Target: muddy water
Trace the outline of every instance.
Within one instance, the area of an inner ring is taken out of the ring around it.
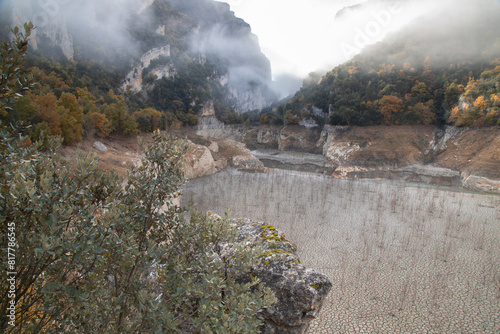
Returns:
[[[296,243],[303,263],[328,275],[334,284],[319,316],[311,325],[308,333],[500,333],[500,197],[430,188],[370,181],[337,180],[323,175],[286,171],[275,171],[264,174],[250,174],[232,170],[227,170],[219,174],[191,181],[183,190],[183,203],[192,200],[203,210],[212,210],[222,215],[230,207],[230,217],[246,217],[267,222],[284,231],[288,238]]]

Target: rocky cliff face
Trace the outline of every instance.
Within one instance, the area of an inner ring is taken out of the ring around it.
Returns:
[[[333,176],[345,178],[382,178],[443,185],[497,193],[500,193],[500,133],[497,128],[470,129],[466,128],[448,127],[441,129],[423,126],[372,126],[366,127],[328,126],[311,128],[296,126],[263,126],[252,128],[228,128],[218,131],[207,131],[213,136],[232,137],[242,142],[256,154],[269,167],[276,167],[288,169],[285,165],[294,169],[309,171],[313,170],[330,174],[333,170]],[[292,154],[296,152],[322,154],[325,161],[302,154]]]
[[[244,144],[228,139],[206,138],[202,137],[198,139],[198,144],[188,141],[188,149],[185,154],[184,176],[189,179],[210,175],[229,167],[252,172],[265,172],[264,164],[258,159],[246,148]]]
[[[55,46],[59,47],[63,55],[70,60],[74,58],[74,50],[73,39],[69,33],[65,18],[60,13],[58,4],[56,3],[51,6],[45,6],[42,8],[36,8],[31,1],[25,0],[19,0],[14,3],[11,8],[12,12],[12,25],[21,26],[26,22],[35,21],[37,28],[33,32],[30,41],[30,45],[34,50],[38,50],[40,44],[46,43]]]
[[[166,78],[177,78],[182,71],[183,82],[193,86],[193,81],[202,86],[211,86],[212,93],[191,97],[195,105],[216,99],[240,113],[253,110],[259,110],[275,101],[276,97],[271,88],[272,83],[270,62],[261,51],[257,37],[251,31],[250,26],[231,12],[229,5],[211,0],[150,0],[137,2],[132,0],[104,1],[90,0],[85,2],[18,0],[7,0],[13,15],[11,25],[21,25],[25,22],[33,21],[37,27],[31,40],[32,49],[44,55],[60,55],[65,59],[74,61],[89,60],[109,65],[126,73],[121,87],[124,91],[129,88],[134,92],[146,91],[146,96],[159,80]],[[208,74],[202,74],[190,64],[198,64],[207,69]]]
[[[167,60],[166,64],[155,66],[150,70],[150,74],[157,80],[170,77],[175,74],[175,67],[170,58],[171,55],[170,50],[170,45],[166,45],[160,47],[154,48],[143,54],[138,65],[132,69],[125,79],[122,89],[125,90],[130,87],[134,93],[143,90],[143,76],[144,70],[149,68],[152,61],[163,57]]]
[[[277,98],[270,88],[272,83],[270,62],[261,51],[257,36],[253,34],[249,25],[242,20],[236,17],[227,4],[219,2],[203,0],[193,0],[189,1],[171,0],[173,8],[193,19],[196,25],[189,37],[191,50],[198,55],[203,62],[213,60],[225,64],[218,81],[228,92],[229,98],[233,100],[233,107],[240,113],[255,110],[260,110],[272,102]]]

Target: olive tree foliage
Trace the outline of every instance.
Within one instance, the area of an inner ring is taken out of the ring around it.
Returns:
[[[258,313],[275,301],[273,294],[262,286],[258,280],[246,274],[259,259],[259,250],[236,243],[236,231],[226,220],[193,211],[188,222],[180,209],[172,202],[184,180],[181,169],[183,145],[177,140],[155,132],[151,145],[144,145],[144,159],[140,165],[133,168],[126,180],[99,171],[97,156],[80,154],[72,168],[55,152],[60,140],[51,138],[52,148],[42,154],[35,145],[24,147],[22,139],[14,138],[4,129],[0,134],[0,218],[2,248],[7,243],[6,232],[8,222],[16,222],[16,303],[16,326],[10,326],[5,316],[0,318],[0,331],[6,333],[257,333],[262,322]],[[6,274],[2,270],[0,311],[6,315],[8,304]]]
[[[3,267],[0,271],[0,333],[258,333],[262,320],[258,317],[263,308],[270,307],[275,300],[274,295],[249,273],[251,267],[259,261],[260,249],[236,244],[236,231],[226,220],[193,211],[188,222],[184,217],[184,210],[173,204],[184,179],[182,169],[184,143],[157,131],[149,144],[143,144],[143,162],[132,168],[126,179],[99,170],[97,155],[79,153],[74,161],[67,162],[57,153],[62,141],[59,137],[44,138],[43,151],[40,143],[31,143],[12,125],[6,126],[0,122],[0,243]],[[31,25],[25,25],[26,35],[13,31],[16,37],[13,48],[3,45],[1,57],[2,75],[0,83],[0,112],[4,112],[29,84],[18,75]],[[15,263],[9,265],[7,255],[11,234],[15,233]],[[15,301],[15,322],[11,324],[6,316],[11,299]],[[15,271],[15,294],[10,289],[8,271]]]
[[[28,40],[31,34],[33,27],[33,23],[26,23],[24,26],[25,33],[21,33],[18,27],[15,27],[12,31],[14,38],[12,42],[3,41],[0,45],[0,116],[3,117],[7,115],[7,111],[9,108],[8,104],[14,99],[21,96],[20,94],[33,86],[33,76],[21,76],[22,66],[24,63],[24,55],[26,54],[28,47]]]

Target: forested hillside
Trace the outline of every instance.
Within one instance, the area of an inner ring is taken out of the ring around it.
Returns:
[[[333,125],[423,124],[469,126],[489,126],[499,124],[500,114],[500,39],[496,33],[500,28],[498,21],[499,8],[480,8],[478,13],[449,13],[445,16],[435,15],[412,23],[407,28],[388,37],[382,42],[366,48],[361,54],[332,70],[322,77],[311,74],[300,91],[273,112],[267,111],[261,118],[261,123],[297,123],[302,118],[314,117],[317,122],[327,122]],[[317,108],[321,109],[323,113],[318,114]]]
[[[227,5],[208,0],[173,1],[155,0],[148,6],[141,7],[133,3],[128,9],[112,7],[110,2],[67,3],[48,15],[48,22],[39,22],[31,37],[29,51],[23,70],[25,74],[33,74],[38,84],[14,104],[1,119],[4,123],[24,122],[32,126],[29,134],[32,140],[40,139],[42,133],[62,135],[66,144],[77,142],[85,136],[107,136],[111,133],[128,134],[164,129],[169,126],[196,125],[199,113],[207,101],[213,101],[217,118],[228,123],[240,123],[245,120],[238,114],[253,108],[260,108],[275,98],[268,86],[271,79],[269,60],[261,53],[256,37],[251,33],[249,25],[234,16]],[[21,2],[7,1],[2,6],[0,17],[0,39],[9,40],[11,27],[36,18],[39,13],[45,13],[42,5],[34,1]]]

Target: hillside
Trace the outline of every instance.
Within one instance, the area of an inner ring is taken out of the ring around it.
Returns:
[[[10,40],[10,27],[33,21],[37,28],[33,30],[24,72],[33,74],[39,83],[3,120],[7,122],[22,120],[38,128],[32,131],[32,139],[38,139],[40,131],[64,135],[66,144],[77,141],[97,127],[99,135],[104,137],[110,133],[127,134],[163,129],[175,123],[182,125],[193,125],[197,123],[198,114],[208,102],[213,103],[216,116],[224,122],[240,123],[245,120],[238,114],[252,110],[259,110],[276,99],[271,87],[271,71],[269,61],[261,51],[258,40],[247,23],[236,17],[227,4],[209,0],[170,1],[166,0],[139,2],[124,0],[118,4],[108,1],[69,2],[53,7],[34,1],[4,1],[0,15],[0,40]],[[56,106],[64,94],[77,101],[77,107],[81,110],[72,129],[64,129],[64,112],[54,106],[50,112],[44,109],[46,104]],[[74,139],[66,135],[72,132],[77,134]]]
[[[333,125],[387,125],[392,124],[423,125],[492,126],[500,121],[500,102],[498,86],[500,79],[500,39],[494,32],[500,29],[499,21],[500,9],[498,2],[482,1],[480,6],[470,4],[464,8],[450,9],[417,18],[402,29],[389,35],[381,42],[364,48],[361,54],[335,68],[321,77],[313,73],[305,81],[301,90],[274,110],[268,109],[262,116],[261,123],[281,124],[296,123],[303,119],[313,118],[316,123],[327,123]],[[355,16],[367,3],[344,10],[340,15],[343,20]],[[375,20],[369,14],[367,19]]]
[[[196,135],[196,129],[170,130],[173,135],[190,140],[186,157],[186,175],[190,178],[196,178],[216,173],[229,167],[260,172],[266,171],[261,161],[269,167],[325,173],[336,178],[357,179],[384,179],[429,184],[496,193],[500,193],[500,130],[495,127],[476,129],[448,127],[443,131],[432,126],[374,126],[364,127],[326,126],[323,130],[294,126],[280,127],[262,126],[235,128],[211,132],[216,137],[207,137],[208,131],[203,131],[205,136]],[[128,168],[126,164],[138,162],[141,154],[136,137],[124,136],[113,136],[107,139],[87,139],[76,145],[63,147],[62,154],[69,161],[73,160],[77,150],[90,151],[99,155],[101,168],[126,176]],[[92,146],[96,140],[100,140],[108,149],[104,152]],[[150,135],[141,135],[142,139],[147,141]]]

